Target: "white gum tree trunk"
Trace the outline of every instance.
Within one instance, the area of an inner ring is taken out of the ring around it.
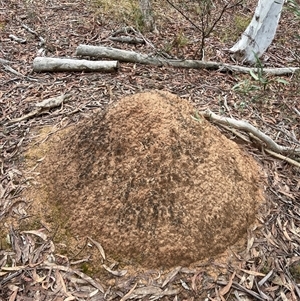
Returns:
[[[230,50],[232,52],[241,54],[244,60],[250,63],[256,63],[255,54],[259,57],[264,53],[271,43],[275,35],[284,2],[284,0],[259,0],[253,17],[250,23],[242,35],[240,39]]]

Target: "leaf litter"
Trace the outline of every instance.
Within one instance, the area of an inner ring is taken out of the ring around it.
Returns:
[[[24,38],[28,35],[22,29],[20,16],[30,21],[31,26],[38,35],[46,30],[42,19],[31,19],[32,7],[25,7],[22,2],[0,1],[1,7],[5,9],[7,16],[0,24],[5,24],[0,37],[5,56],[3,60],[9,61],[17,72],[3,68],[4,72],[0,76],[0,127],[1,170],[0,195],[0,217],[6,220],[7,225],[14,222],[6,218],[12,215],[18,219],[26,217],[28,201],[17,198],[26,187],[26,176],[18,171],[21,163],[20,155],[28,143],[33,140],[31,129],[52,125],[65,126],[65,122],[72,125],[89,115],[91,111],[104,109],[107,104],[126,94],[131,94],[142,89],[164,88],[191,100],[201,110],[209,107],[217,110],[231,108],[230,114],[237,118],[249,120],[274,137],[283,145],[290,146],[295,141],[290,137],[278,133],[282,130],[288,132],[299,141],[300,109],[299,105],[296,74],[286,89],[279,85],[273,85],[265,102],[244,103],[231,89],[237,80],[231,75],[214,72],[213,81],[206,71],[174,70],[167,68],[157,69],[145,66],[138,66],[134,69],[125,63],[121,73],[113,77],[96,74],[78,75],[61,73],[56,75],[37,74],[30,78],[31,68],[30,63],[36,54],[29,49],[36,46],[36,41],[27,38],[27,44],[18,44],[6,38],[11,34]],[[233,252],[231,259],[225,263],[226,269],[218,271],[216,276],[209,275],[201,265],[187,274],[183,271],[169,271],[175,275],[165,286],[176,300],[199,298],[208,296],[212,300],[222,300],[219,291],[226,287],[227,295],[232,294],[239,300],[245,300],[245,296],[251,297],[255,300],[298,300],[300,296],[298,284],[300,280],[299,249],[300,241],[300,208],[297,201],[300,197],[299,187],[300,183],[299,169],[247,147],[248,151],[261,163],[267,174],[267,188],[268,202],[258,215],[258,224],[253,231],[249,231],[247,248],[238,252]],[[125,279],[126,275],[115,281],[115,285],[110,289],[81,272],[77,273],[67,265],[55,265],[56,258],[61,258],[55,252],[55,248],[50,236],[45,240],[37,235],[36,228],[20,232],[9,226],[2,229],[5,238],[1,240],[0,261],[0,298],[15,300],[23,298],[27,300],[55,300],[85,300],[120,299],[128,294],[136,299],[143,299],[152,289],[158,292],[163,289],[162,285],[170,274],[163,274],[156,279],[148,274]],[[53,34],[47,47],[58,55],[70,55],[74,47],[67,46],[59,36],[69,25],[72,33],[72,45],[80,44],[84,35],[84,41],[93,43],[94,39],[109,32],[109,26],[102,19],[105,29],[101,35],[94,21],[88,20],[85,26],[72,27],[69,21],[77,16],[88,19],[90,13],[83,3],[77,6],[85,8],[79,12],[74,5],[53,0],[51,9],[43,3],[35,8],[37,14],[48,15],[48,20],[61,20],[47,25]],[[77,95],[77,100],[72,100],[60,110],[54,109],[40,116],[5,126],[9,120],[22,117],[33,109],[35,104],[45,98],[70,92]],[[271,47],[269,64],[280,65],[286,56],[278,47]],[[294,21],[290,27],[284,18],[277,34],[278,40],[296,25]],[[220,48],[218,42],[212,41],[207,52],[211,59],[225,59],[212,50]],[[181,285],[181,279],[193,289],[189,295],[179,289]],[[149,39],[157,45],[161,43],[157,37],[149,35]],[[52,14],[52,10],[63,8],[64,15]],[[145,289],[143,294],[132,294],[137,288]],[[222,106],[222,94],[227,93],[226,105]],[[152,295],[152,299],[159,298],[166,300],[166,295]],[[284,46],[292,51],[298,47],[294,44]],[[139,277],[146,280],[143,285],[136,282]],[[174,32],[179,24],[170,24]],[[13,5],[18,5],[18,15]],[[217,262],[213,261],[212,266],[218,267]],[[224,24],[230,24],[230,20],[224,20]],[[233,135],[221,130],[233,139]],[[9,245],[6,237],[9,232]],[[245,105],[243,109],[239,109],[241,104]],[[185,54],[190,55],[185,48]]]

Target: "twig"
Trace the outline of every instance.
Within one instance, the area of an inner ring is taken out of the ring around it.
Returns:
[[[296,109],[298,108],[293,108],[296,113],[300,116],[300,111],[298,110]]]
[[[28,25],[22,24],[22,27],[28,31],[29,32],[36,36],[40,41],[40,46],[43,46],[45,43],[45,39],[38,35],[38,33],[27,26]]]
[[[202,32],[202,29],[198,26],[189,18],[176,6],[170,1],[168,0],[166,0],[168,3],[170,5],[177,11],[189,22],[196,28],[201,32]]]
[[[22,44],[26,43],[26,39],[24,39],[14,36],[16,35],[10,34],[9,37],[10,38],[15,41]]]
[[[109,40],[123,43],[134,44],[145,44],[145,43],[144,39],[139,38],[135,37],[121,36],[117,37],[109,37]]]
[[[25,77],[25,76],[17,71],[11,67],[7,65],[3,65],[3,67],[5,70],[10,72],[18,76]]]
[[[273,156],[283,160],[287,162],[300,168],[300,163],[292,159],[277,153],[268,149],[265,149],[265,153],[266,152],[272,155]]]
[[[34,111],[29,112],[29,113],[18,118],[16,118],[12,119],[7,122],[8,125],[22,121],[28,119],[37,115],[42,112],[42,110],[40,107],[39,109],[35,109]]]

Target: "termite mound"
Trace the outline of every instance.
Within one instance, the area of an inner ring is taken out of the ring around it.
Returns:
[[[185,266],[202,259],[219,254],[246,234],[248,226],[254,222],[257,209],[263,199],[260,184],[261,179],[258,164],[235,143],[228,139],[202,117],[195,118],[195,108],[187,101],[167,92],[154,91],[127,96],[103,112],[95,114],[64,132],[60,133],[59,139],[53,139],[48,142],[46,157],[41,164],[39,180],[47,203],[55,207],[64,221],[64,227],[69,234],[77,238],[91,237],[100,242],[108,255],[126,264],[139,264],[146,268],[172,267],[180,265]],[[38,198],[38,190],[32,194]]]

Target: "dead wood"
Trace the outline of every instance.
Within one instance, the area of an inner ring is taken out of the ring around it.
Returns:
[[[117,42],[132,44],[145,44],[145,40],[140,38],[134,37],[122,36],[118,36],[120,37],[109,37],[109,40]]]
[[[40,43],[40,46],[43,46],[45,43],[46,42],[44,38],[40,36],[39,36],[37,32],[31,29],[31,28],[24,24],[22,24],[22,27],[32,34],[39,39]]]
[[[10,34],[9,37],[10,38],[15,41],[22,44],[26,43],[26,39],[23,39],[16,36],[12,34]]]
[[[252,68],[228,64],[215,62],[211,61],[193,60],[185,60],[167,59],[159,57],[152,57],[148,55],[139,53],[133,51],[123,50],[115,48],[109,47],[84,45],[82,44],[77,47],[76,52],[76,56],[85,56],[107,58],[127,62],[145,64],[153,65],[162,67],[163,66],[168,66],[184,68],[199,69],[208,69],[224,71],[229,71],[241,73],[248,73],[251,71],[256,71],[256,68]],[[265,68],[264,71],[266,74],[279,75],[287,74],[291,74],[295,72],[300,69],[299,67],[289,67],[285,68]]]
[[[86,60],[66,59],[58,58],[36,57],[33,62],[33,70],[37,72],[60,71],[93,71],[110,72],[115,72],[118,68],[118,61],[92,61]]]
[[[258,140],[265,144],[266,151],[273,155],[277,154],[276,156],[287,161],[292,164],[297,165],[295,166],[300,166],[300,163],[296,161],[281,155],[293,155],[300,156],[300,148],[282,146],[278,144],[268,136],[259,130],[249,123],[245,121],[238,120],[231,118],[220,116],[207,109],[206,111],[201,113],[204,117],[218,124],[224,125],[228,127],[232,127],[250,133],[251,137]]]
[[[7,71],[8,71],[18,76],[23,77],[24,77],[24,75],[20,73],[11,67],[5,64],[3,64],[3,68]]]
[[[10,61],[0,58],[0,64],[4,65],[7,64],[12,63]]]
[[[36,116],[52,108],[56,107],[60,105],[67,99],[71,97],[71,94],[64,94],[58,97],[54,97],[43,100],[43,101],[36,104],[34,105],[38,108],[34,110],[25,115],[21,116],[21,117],[9,120],[7,124],[11,124],[25,120]]]

